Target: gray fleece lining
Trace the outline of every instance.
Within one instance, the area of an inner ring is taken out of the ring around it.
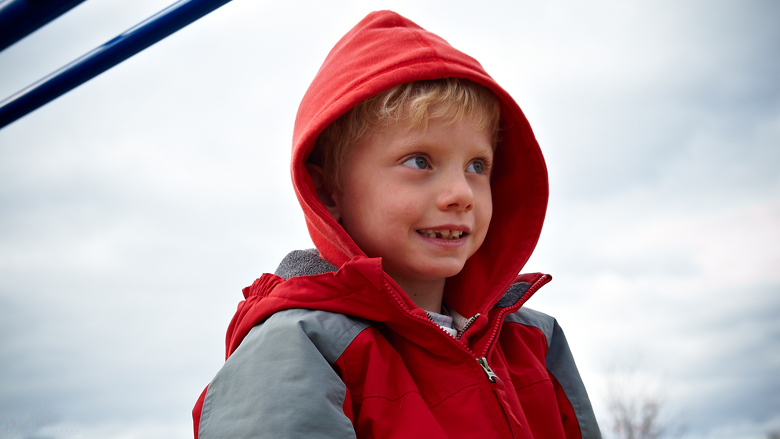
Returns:
[[[293,277],[299,276],[320,274],[337,271],[337,267],[322,259],[316,249],[309,249],[305,250],[299,250],[291,252],[282,260],[275,272],[276,275],[286,279]]]
[[[499,308],[508,307],[516,304],[519,299],[524,295],[526,291],[530,288],[531,284],[526,282],[518,282],[510,286],[510,287],[505,293],[499,301],[495,304],[493,308]]]

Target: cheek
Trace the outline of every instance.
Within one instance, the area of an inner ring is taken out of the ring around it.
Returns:
[[[382,221],[386,222],[388,226],[399,227],[408,226],[417,221],[427,205],[423,197],[423,191],[411,189],[399,184],[392,189],[383,192],[381,199],[375,206],[375,210]]]
[[[492,202],[491,200],[488,207],[485,221],[489,224],[492,218],[492,211],[493,205],[492,207]]]
[[[481,239],[483,241],[487,233],[492,216],[493,209],[491,192],[488,186],[480,195],[480,206],[477,213],[476,219],[479,224],[479,227],[484,231]]]
[[[369,190],[363,190],[360,195],[352,198],[348,204],[347,212],[342,224],[347,232],[364,251],[371,253],[379,246],[387,245],[388,238],[397,235],[399,226],[404,222],[406,206],[396,204],[389,200],[393,197],[385,193]]]
[[[480,190],[479,198],[481,207],[478,214],[483,222],[489,223],[492,217],[493,206],[492,199],[492,193],[489,185],[487,187]]]

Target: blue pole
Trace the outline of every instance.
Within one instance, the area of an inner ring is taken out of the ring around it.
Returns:
[[[4,50],[15,43],[84,1],[82,0],[0,0],[0,51]]]
[[[0,129],[78,86],[198,19],[225,4],[231,0],[180,0],[172,5],[46,77],[24,89],[0,103]]]

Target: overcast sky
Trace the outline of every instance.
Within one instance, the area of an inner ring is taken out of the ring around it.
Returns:
[[[289,250],[312,247],[289,178],[290,136],[298,103],[331,46],[370,10],[394,9],[478,59],[525,111],[547,158],[551,182],[549,214],[537,251],[525,269],[550,273],[555,279],[527,304],[557,317],[566,332],[605,433],[609,426],[607,405],[610,383],[630,382],[630,390],[663,400],[664,418],[685,428],[690,439],[757,439],[780,426],[780,61],[780,1],[509,2],[413,1],[294,2],[236,0],[93,80],[0,131],[0,438],[191,438],[191,407],[224,360],[224,333],[245,285],[274,267]],[[0,99],[12,94],[167,6],[172,0],[90,0],[0,54]]]

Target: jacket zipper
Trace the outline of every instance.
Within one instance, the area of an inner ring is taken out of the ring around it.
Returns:
[[[499,378],[490,367],[487,360],[488,351],[489,352],[504,316],[507,312],[515,310],[522,306],[535,291],[548,282],[551,277],[548,275],[542,275],[526,292],[516,304],[503,310],[498,317],[497,322],[489,339],[485,349],[484,356],[479,357],[468,347],[458,342],[465,331],[478,317],[479,313],[471,317],[464,326],[463,330],[455,337],[441,330],[440,328],[426,312],[426,317],[424,317],[412,314],[391,286],[385,284],[385,286],[391,293],[396,303],[406,314],[423,321],[429,322],[435,326],[437,330],[455,341],[458,346],[476,359],[486,376],[496,397],[498,405],[504,413],[510,433],[514,439],[516,435],[515,429],[506,410],[496,387],[496,382]]]
[[[549,282],[551,276],[543,274],[526,292],[513,306],[505,308],[501,313],[496,321],[496,324],[486,346],[485,351],[482,357],[478,357],[469,347],[465,346],[461,343],[456,342],[456,345],[476,359],[491,384],[494,384],[497,376],[489,366],[487,359],[488,352],[489,352],[504,316],[509,312],[518,309],[542,286]],[[385,288],[388,289],[397,305],[408,315],[419,320],[426,321],[434,325],[440,332],[454,340],[459,341],[461,337],[465,332],[478,317],[479,312],[470,318],[455,338],[441,329],[430,316],[423,317],[410,313],[408,308],[398,296],[398,295],[391,286],[385,283]]]
[[[475,358],[485,373],[488,379],[491,383],[495,383],[495,381],[498,377],[497,376],[490,367],[488,363],[487,358],[483,357]],[[453,337],[449,332],[443,331],[452,338],[459,340],[463,334],[474,321],[478,318],[480,314],[478,313],[468,319],[463,328],[459,330],[457,336]],[[428,319],[439,327],[439,326],[430,315],[426,313]],[[471,352],[473,356],[473,351],[471,351]]]
[[[476,314],[467,320],[463,327],[457,334],[457,339],[460,340],[462,336],[466,331],[476,320],[480,315],[480,313],[476,313]]]
[[[476,313],[475,315],[468,319],[462,328],[457,332],[457,335],[453,336],[448,333],[446,333],[457,340],[460,340],[462,336],[465,332],[476,320],[480,315],[480,313]],[[428,319],[438,326],[439,328],[440,324],[439,326],[435,321],[430,315],[426,313]]]
[[[454,341],[456,341],[455,337],[444,331],[433,320],[426,312],[425,317],[410,313],[409,308],[408,308],[398,296],[398,295],[391,286],[385,283],[385,287],[391,294],[394,300],[401,310],[413,318],[430,323],[435,327],[438,332],[448,337]],[[461,349],[468,353],[471,357],[476,358],[475,353],[469,348],[461,343],[457,342],[455,344]]]
[[[463,328],[456,337],[445,331],[441,330],[441,328],[433,319],[430,315],[426,313],[427,320],[434,324],[440,331],[456,342],[456,344],[467,351],[471,356],[475,358],[477,362],[485,374],[490,384],[490,388],[496,398],[497,403],[505,418],[512,438],[515,439],[517,434],[510,418],[515,416],[508,413],[509,408],[505,406],[499,393],[497,381],[500,379],[490,367],[486,357],[481,357],[477,358],[473,351],[469,348],[458,342],[460,338],[465,331],[477,318],[480,314],[478,313],[467,321]]]
[[[499,393],[497,380],[499,379],[490,367],[488,363],[487,358],[492,347],[496,336],[506,314],[517,310],[542,286],[549,282],[551,276],[545,274],[535,281],[515,304],[502,310],[498,316],[492,332],[484,350],[483,356],[476,359],[482,368],[491,384],[491,388],[496,396],[499,405],[504,413],[510,433],[513,438],[517,437],[518,433],[510,418],[515,418],[514,414],[509,413],[509,407],[506,407],[506,401],[503,401]]]
[[[524,294],[515,304],[510,307],[505,308],[500,314],[494,326],[493,331],[487,343],[485,352],[482,358],[486,358],[495,338],[504,316],[509,312],[519,309],[539,288],[548,282],[551,276],[543,274]],[[412,314],[393,288],[385,283],[385,287],[391,294],[397,305],[408,315],[419,320],[429,322],[441,332],[452,339],[459,340],[466,331],[480,315],[479,312],[470,318],[456,337],[447,333],[440,328],[427,313],[424,317]],[[462,349],[478,360],[478,357],[471,349],[461,343],[455,343]]]

